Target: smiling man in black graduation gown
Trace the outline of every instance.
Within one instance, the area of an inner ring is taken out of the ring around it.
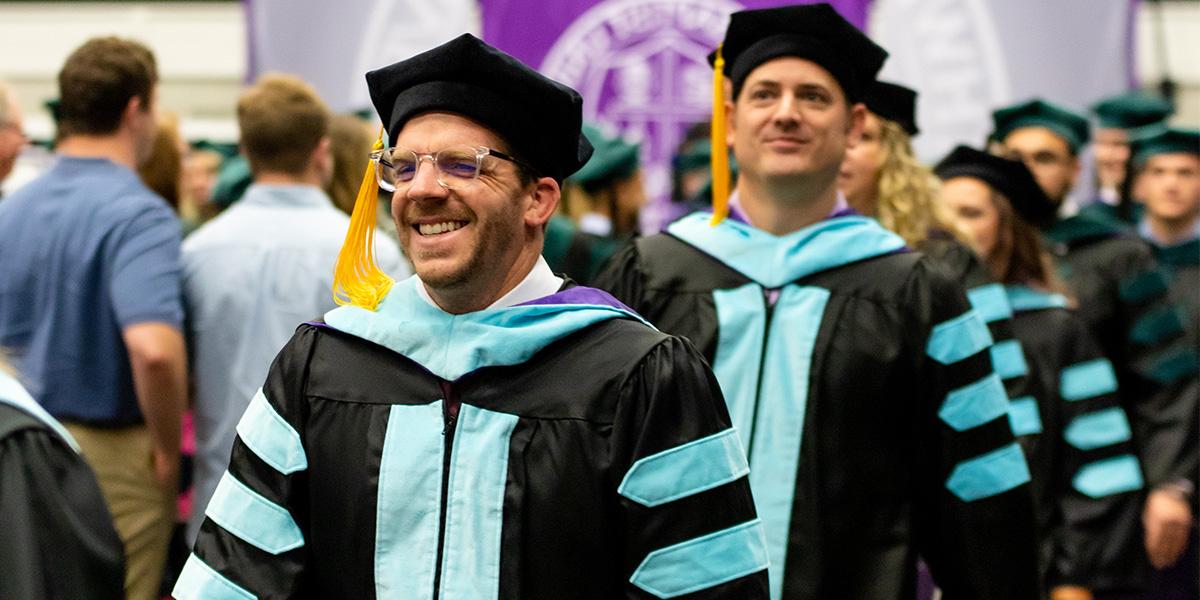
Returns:
[[[580,133],[581,99],[576,92],[540,75],[468,34],[435,49],[367,75],[371,96],[395,146],[378,152],[379,183],[394,190],[392,212],[417,276],[392,285],[370,258],[375,180],[365,181],[337,271],[337,286],[345,305],[302,327],[282,351],[240,424],[229,470],[210,503],[198,542],[174,592],[180,598],[378,598],[446,600],[596,598],[766,599],[765,537],[749,492],[746,460],[713,376],[687,341],[658,332],[604,292],[567,283],[551,272],[540,255],[543,227],[558,204],[560,181],[586,162],[592,147]]]
[[[766,526],[772,599],[848,598],[873,600],[913,598],[918,552],[927,559],[947,598],[1032,599],[1038,594],[1028,467],[1008,425],[1005,389],[989,363],[990,334],[959,286],[921,254],[906,250],[903,240],[870,219],[847,213],[836,180],[846,147],[860,136],[865,108],[856,103],[887,54],[824,4],[735,13],[714,60],[718,77],[731,77],[733,98],[714,116],[719,125],[728,110],[729,135],[740,170],[731,218],[721,220],[724,171],[715,170],[716,217],[700,213],[676,221],[665,234],[640,239],[616,256],[597,282],[667,332],[688,337],[711,360],[747,452],[758,515]],[[720,139],[713,147],[719,162],[727,147]]]

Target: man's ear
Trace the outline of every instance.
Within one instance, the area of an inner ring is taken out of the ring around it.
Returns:
[[[852,148],[856,146],[861,142],[865,126],[865,122],[867,110],[864,104],[860,103],[856,103],[850,108],[847,121],[847,130],[846,128],[847,139],[846,148]]]
[[[324,136],[318,143],[309,157],[309,171],[319,174],[323,186],[328,184],[329,179],[332,177],[333,170],[332,142],[330,136]]]
[[[528,206],[524,215],[526,226],[542,228],[551,218],[557,209],[561,196],[561,189],[557,181],[549,177],[540,177],[532,186],[532,190],[530,194],[531,201]]]

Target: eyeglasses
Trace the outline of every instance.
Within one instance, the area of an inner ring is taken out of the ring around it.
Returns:
[[[458,189],[473,182],[479,175],[484,158],[490,156],[513,163],[531,172],[536,172],[530,166],[516,158],[488,147],[456,146],[433,153],[423,154],[401,148],[389,148],[372,152],[370,156],[376,164],[376,174],[379,187],[390,192],[408,186],[416,176],[422,162],[428,159],[435,166],[438,184],[448,189]]]

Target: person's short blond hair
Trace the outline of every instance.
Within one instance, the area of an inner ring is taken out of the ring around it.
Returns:
[[[328,107],[310,85],[295,76],[272,73],[263,76],[242,94],[237,103],[237,115],[240,132],[240,145],[253,173],[276,172],[298,175],[303,173],[313,152],[330,131],[330,113]]]

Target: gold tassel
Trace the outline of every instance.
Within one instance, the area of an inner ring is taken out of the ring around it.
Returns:
[[[375,164],[372,160],[367,166],[351,217],[350,225],[335,267],[333,290],[334,301],[339,305],[352,305],[374,311],[393,286],[394,280],[380,269],[375,259],[374,242],[378,203],[378,188],[375,178]],[[383,128],[373,146],[373,152],[383,148]]]
[[[726,141],[726,122],[724,77],[723,72],[725,64],[722,52],[722,45],[717,47],[714,65],[713,101],[713,114],[711,124],[711,148],[712,194],[713,212],[710,225],[715,227],[727,217],[729,209],[728,203],[730,182],[728,147]]]

